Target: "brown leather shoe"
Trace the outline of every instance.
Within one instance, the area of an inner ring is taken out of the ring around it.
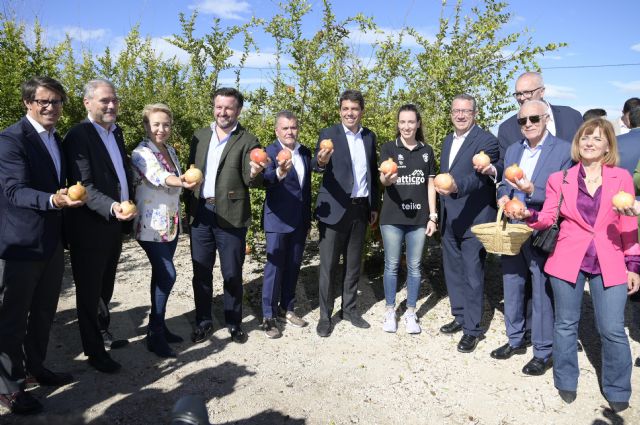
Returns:
[[[281,337],[282,335],[279,329],[276,324],[276,320],[272,318],[264,318],[260,328],[264,331],[265,336],[270,339],[276,339]]]
[[[294,311],[288,311],[280,310],[278,315],[277,320],[283,323],[286,323],[295,327],[301,328],[307,326],[308,322],[303,319],[297,315],[296,315]]]

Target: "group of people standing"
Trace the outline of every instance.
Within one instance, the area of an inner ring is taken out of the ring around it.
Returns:
[[[473,352],[482,336],[485,249],[469,228],[495,220],[497,208],[517,196],[528,208],[508,215],[540,231],[550,226],[557,208],[563,219],[557,248],[549,257],[527,241],[518,255],[501,257],[504,280],[507,343],[491,352],[492,358],[505,360],[533,345],[533,357],[522,370],[527,375],[541,375],[554,364],[554,381],[563,401],[575,400],[578,376],[576,335],[584,283],[589,282],[603,348],[603,389],[614,411],[626,409],[630,395],[631,355],[622,317],[627,293],[639,290],[637,259],[640,254],[634,209],[613,210],[609,198],[619,190],[634,192],[630,174],[614,166],[618,157],[615,135],[605,119],[584,122],[576,110],[550,105],[543,99],[544,85],[540,74],[528,72],[518,78],[514,95],[521,109],[501,125],[497,138],[476,124],[478,105],[473,97],[464,93],[453,97],[450,113],[454,131],[443,140],[439,171],[451,175],[451,185],[445,188],[435,185],[437,170],[433,149],[424,138],[420,110],[411,103],[398,108],[396,138],[379,146],[375,133],[361,125],[366,103],[360,91],[345,90],[338,100],[341,122],[320,132],[315,153],[298,142],[299,122],[294,114],[284,110],[275,115],[275,141],[266,148],[266,160],[250,154],[261,145],[239,122],[244,96],[234,88],[218,88],[211,97],[214,122],[192,135],[188,163],[202,171],[202,180],[189,179],[169,141],[173,124],[172,109],[161,103],[147,105],[141,113],[146,136],[128,157],[121,130],[116,124],[119,102],[114,84],[100,78],[86,83],[84,97],[88,118],[72,128],[62,141],[55,128],[67,95],[59,81],[38,76],[22,84],[22,98],[27,115],[0,135],[0,402],[17,414],[37,413],[43,406],[24,389],[27,384],[62,386],[74,381],[70,374],[48,370],[43,364],[64,270],[63,246],[69,247],[82,345],[89,364],[102,373],[116,373],[122,366],[106,351],[126,346],[127,340],[114,338],[109,331],[109,309],[124,233],[132,232],[151,263],[151,304],[146,344],[159,357],[177,357],[171,344],[184,341],[164,324],[167,302],[177,275],[173,260],[181,228],[180,201],[182,196],[189,223],[195,309],[192,343],[205,342],[214,332],[212,310],[214,265],[218,255],[223,281],[223,316],[232,341],[242,344],[249,338],[242,328],[243,270],[247,230],[251,217],[249,192],[252,187],[266,189],[263,217],[267,254],[262,293],[262,332],[271,339],[283,334],[279,322],[299,328],[309,324],[294,311],[296,286],[312,218],[311,173],[322,175],[315,208],[319,234],[319,319],[315,330],[320,337],[330,337],[334,327],[335,286],[341,290],[341,319],[360,329],[370,327],[357,308],[357,289],[367,227],[379,222],[384,246],[384,332],[398,332],[396,298],[402,249],[406,247],[407,303],[401,319],[407,334],[421,333],[416,307],[422,277],[421,263],[425,240],[439,230],[442,238],[443,265],[453,320],[439,328],[443,334],[463,333],[456,349],[463,353]],[[513,182],[504,177],[504,168],[514,162],[524,170],[523,178]],[[65,187],[79,181],[87,191],[79,200]],[[472,158],[481,151],[491,159],[488,166],[474,165]],[[124,205],[127,200],[135,201],[136,212]],[[380,166],[392,159],[395,169]]]

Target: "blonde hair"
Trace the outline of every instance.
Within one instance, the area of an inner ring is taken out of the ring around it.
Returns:
[[[149,118],[150,114],[157,112],[164,112],[169,116],[171,124],[173,124],[173,115],[171,110],[169,106],[165,104],[161,103],[155,103],[153,104],[148,104],[143,108],[142,113],[143,123],[148,124],[149,122]]]
[[[600,117],[591,119],[583,123],[577,131],[572,141],[571,154],[572,160],[575,162],[580,162],[581,160],[579,144],[580,138],[585,135],[590,135],[594,133],[596,129],[600,129],[601,136],[607,139],[609,148],[602,161],[602,165],[616,166],[619,161],[619,157],[615,132],[611,123],[606,119]]]

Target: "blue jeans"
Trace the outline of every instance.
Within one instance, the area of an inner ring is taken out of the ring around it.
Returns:
[[[395,301],[397,289],[397,282],[398,270],[400,262],[403,239],[405,242],[406,247],[407,269],[407,307],[412,308],[416,307],[417,299],[421,281],[421,258],[426,237],[425,232],[426,226],[410,225],[381,225],[380,227],[384,245],[385,263],[383,280],[386,303],[388,307],[395,306]]]
[[[601,275],[591,275],[580,271],[576,284],[550,276],[555,302],[555,317],[553,349],[554,365],[554,382],[557,389],[563,390],[576,391],[579,373],[577,353],[577,333],[585,282],[588,278],[595,315],[596,326],[600,336],[602,347],[602,384],[603,392],[608,401],[628,402],[631,394],[631,381],[632,363],[629,343],[624,327],[624,310],[627,297],[627,285],[623,284],[604,288]]]
[[[148,256],[152,268],[151,285],[151,310],[149,320],[149,330],[155,333],[163,333],[164,331],[166,306],[170,292],[176,280],[176,271],[173,260],[178,241],[178,235],[170,242],[138,241],[138,242]]]

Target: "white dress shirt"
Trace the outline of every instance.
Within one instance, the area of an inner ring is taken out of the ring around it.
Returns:
[[[116,128],[115,123],[111,125],[108,130],[96,123],[90,115],[88,119],[92,122],[107,150],[117,175],[120,185],[120,203],[129,199],[128,184],[121,153],[119,149],[113,132]]]
[[[216,129],[217,127],[215,123],[211,123],[212,134],[208,149],[206,162],[204,183],[203,185],[201,197],[205,199],[215,197],[215,187],[217,171],[219,166],[220,159],[225,146],[231,135],[237,129],[237,123],[231,131],[221,141],[218,137]]]
[[[347,140],[351,159],[352,169],[354,180],[353,188],[351,194],[351,198],[369,197],[367,181],[367,159],[362,136],[362,126],[355,134],[343,125]]]
[[[454,132],[453,137],[451,148],[449,156],[449,170],[455,158],[463,144],[466,138],[475,125],[475,123],[468,131],[463,134],[459,136]]]
[[[278,141],[282,148],[290,151],[292,156],[292,160],[293,166],[296,172],[301,189],[304,181],[305,173],[304,162],[299,152],[300,145],[297,141],[293,150],[292,150],[287,147],[279,140]],[[276,170],[276,174],[279,180],[281,180],[286,177],[286,173],[282,174],[279,167]]]
[[[549,119],[547,123],[547,129],[554,137],[556,134],[556,129],[555,122],[551,106],[548,102],[544,102],[547,104],[548,109]]]

